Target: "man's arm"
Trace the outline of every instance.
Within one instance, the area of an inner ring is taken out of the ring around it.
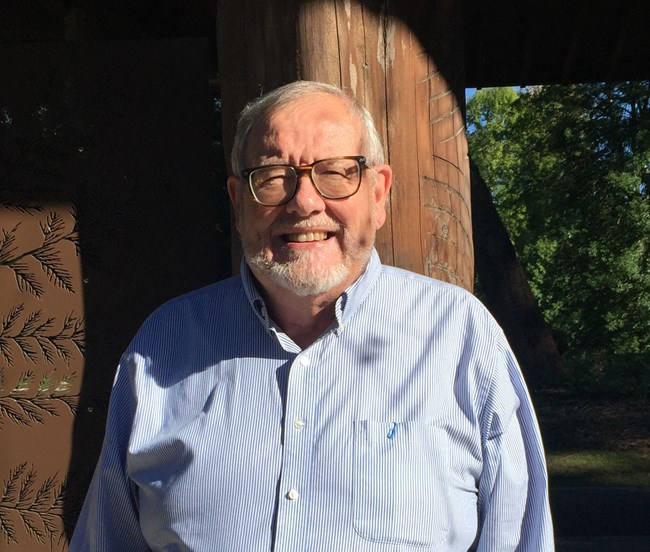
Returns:
[[[500,334],[497,341],[498,356],[497,366],[486,406],[485,420],[488,426],[485,430],[483,444],[483,471],[479,487],[479,512],[481,529],[477,552],[515,551],[522,552],[546,552],[554,550],[553,533],[548,497],[548,484],[545,458],[539,430],[531,402],[518,365],[504,338]]]
[[[118,370],[111,397],[105,437],[101,454],[69,547],[69,552],[110,551],[127,550],[131,552],[145,552],[150,550],[144,539],[140,528],[136,497],[131,484],[126,475],[126,455],[131,427],[135,410],[135,403],[129,370],[123,363]]]

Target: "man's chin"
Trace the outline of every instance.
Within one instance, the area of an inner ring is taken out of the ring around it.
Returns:
[[[342,285],[349,276],[350,270],[346,263],[325,267],[308,259],[302,259],[280,263],[266,259],[263,255],[256,255],[247,258],[249,265],[254,273],[259,276],[263,275],[278,286],[302,297],[323,295]]]
[[[328,278],[316,280],[303,279],[299,280],[295,278],[289,279],[280,277],[272,278],[275,283],[299,297],[317,297],[327,294],[339,286],[344,283],[345,278]]]

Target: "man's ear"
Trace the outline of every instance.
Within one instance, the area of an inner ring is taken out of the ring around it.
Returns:
[[[239,221],[239,216],[241,201],[241,189],[240,182],[239,178],[233,176],[229,176],[227,180],[227,188],[229,196],[235,217],[235,221]]]
[[[373,192],[374,196],[373,198],[376,206],[375,215],[375,229],[378,230],[384,223],[386,219],[386,203],[392,182],[392,170],[390,166],[385,164],[373,166],[373,170],[376,174],[376,180]]]

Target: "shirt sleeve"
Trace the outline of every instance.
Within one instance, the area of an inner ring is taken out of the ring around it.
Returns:
[[[540,433],[530,398],[517,362],[500,330],[495,340],[496,350],[495,369],[483,415],[482,441],[483,457],[483,468],[479,486],[479,522],[481,529],[478,539],[477,552],[546,552],[554,550],[553,533],[548,496],[548,483],[546,465]]]
[[[140,528],[136,494],[131,483],[126,474],[126,458],[130,432],[136,408],[128,360],[124,360],[118,369],[111,396],[106,431],[102,451],[73,535],[69,547],[69,552],[108,551],[128,550],[132,552],[142,552],[150,550],[143,536]]]

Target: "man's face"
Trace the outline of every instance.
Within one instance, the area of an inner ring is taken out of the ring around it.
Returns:
[[[255,203],[246,184],[234,176],[229,179],[228,186],[246,259],[257,279],[267,291],[279,287],[301,296],[337,296],[360,276],[367,264],[374,242],[376,231],[385,221],[385,200],[391,181],[390,167],[383,165],[375,167],[376,172],[364,170],[360,189],[354,196],[338,200],[325,199],[319,195],[307,174],[300,175],[296,195],[286,205],[267,207]],[[248,138],[246,153],[247,166],[279,164],[305,165],[324,158],[361,154],[362,134],[361,124],[342,100],[333,96],[319,94],[300,99],[278,112],[266,123],[254,127]]]

